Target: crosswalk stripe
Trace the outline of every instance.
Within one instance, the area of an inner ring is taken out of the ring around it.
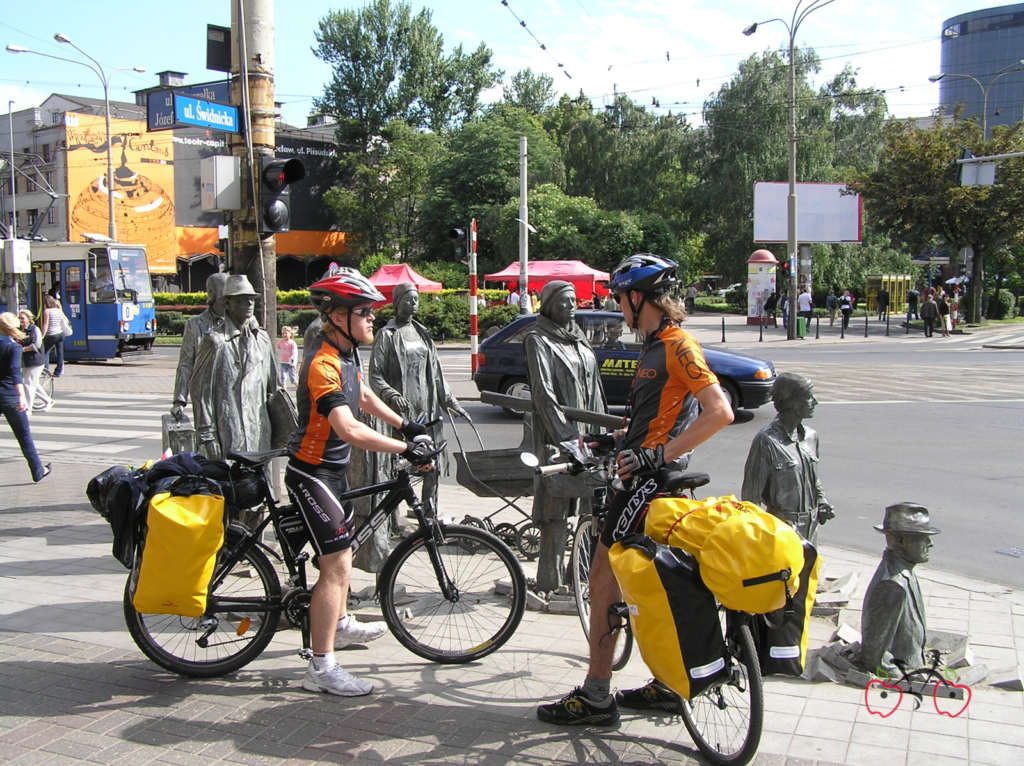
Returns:
[[[85,428],[68,427],[58,422],[48,425],[43,424],[33,418],[30,425],[33,437],[37,435],[70,436],[78,436],[98,438],[108,438],[119,439],[145,437],[152,435],[155,431],[123,428],[101,428],[97,427]],[[159,438],[160,432],[156,430],[156,434]]]
[[[142,393],[135,394],[131,393],[92,391],[85,392],[75,392],[67,396],[77,401],[91,400],[114,401],[147,401],[152,402],[165,401],[169,400],[169,395]]]

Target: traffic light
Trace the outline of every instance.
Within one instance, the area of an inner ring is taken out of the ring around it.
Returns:
[[[280,160],[269,156],[262,156],[260,160],[260,211],[258,226],[260,233],[286,232],[290,230],[290,185],[306,177],[303,163],[297,159]]]
[[[451,239],[456,252],[457,259],[463,263],[467,263],[468,251],[468,244],[466,240],[466,233],[464,229],[456,227],[449,230],[449,238]]]

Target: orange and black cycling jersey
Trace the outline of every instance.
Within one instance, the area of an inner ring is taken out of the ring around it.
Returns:
[[[694,396],[707,386],[718,383],[718,379],[708,366],[700,345],[684,330],[666,319],[658,330],[647,336],[631,388],[629,399],[630,422],[622,445],[622,449],[652,448],[665,443],[688,427],[698,415],[698,402]]]
[[[361,382],[359,358],[356,351],[344,352],[320,334],[316,339],[319,345],[307,350],[300,373],[297,394],[298,427],[289,440],[288,451],[292,457],[312,466],[325,465],[347,466],[350,458],[350,446],[334,432],[328,420],[331,410],[342,405],[348,405],[354,415],[358,413]]]

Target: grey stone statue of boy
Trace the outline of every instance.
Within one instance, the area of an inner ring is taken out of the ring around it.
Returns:
[[[883,672],[897,679],[903,670],[912,670],[923,666],[926,635],[925,606],[916,575],[912,572],[915,566],[928,560],[933,536],[940,532],[931,525],[928,509],[908,501],[886,507],[883,523],[873,527],[886,536],[886,549],[865,594],[862,613],[861,667],[871,673]]]
[[[414,320],[419,308],[419,294],[414,284],[402,283],[395,287],[392,297],[395,315],[376,333],[370,355],[368,374],[370,387],[389,407],[409,420],[428,423],[439,421],[430,428],[430,436],[437,443],[443,440],[443,411],[447,409],[462,417],[470,418],[449,388],[442,370],[435,345],[426,327]],[[424,474],[422,498],[427,507],[436,508],[439,470]]]
[[[225,306],[223,291],[228,277],[227,273],[214,273],[206,280],[207,307],[204,311],[185,322],[174,385],[171,413],[176,420],[180,420],[185,406],[189,400],[189,388],[199,347],[203,339],[213,326],[223,318]]]
[[[547,283],[541,291],[539,316],[534,327],[526,336],[524,344],[533,409],[532,414],[533,453],[544,460],[560,442],[577,438],[586,427],[567,418],[562,407],[573,407],[604,413],[606,407],[597,360],[586,339],[575,323],[576,292],[571,283],[556,280]],[[541,591],[554,591],[565,583],[562,558],[567,542],[567,518],[577,512],[580,498],[591,498],[592,490],[580,477],[555,476],[535,479],[533,518],[542,531],[537,574],[537,588]]]
[[[809,379],[794,373],[781,373],[774,384],[773,401],[778,414],[774,420],[757,434],[751,444],[744,469],[741,499],[759,504],[772,514],[793,525],[804,538],[816,545],[819,525],[834,517],[833,508],[824,495],[818,476],[819,447],[818,436],[814,430],[803,425],[803,421],[812,417],[817,400],[813,397],[813,385]]]
[[[201,452],[212,458],[221,458],[231,451],[264,451],[271,447],[271,425],[267,407],[270,397],[280,385],[280,378],[270,338],[259,326],[253,315],[256,294],[245,275],[229,275],[223,293],[226,300],[225,317],[203,339],[198,352],[190,389],[196,414],[196,432]]]

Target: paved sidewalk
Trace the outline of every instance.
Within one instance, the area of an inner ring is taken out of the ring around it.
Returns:
[[[283,631],[260,658],[230,678],[192,681],[172,676],[146,660],[130,641],[120,610],[125,571],[110,555],[110,529],[89,507],[82,490],[97,466],[66,464],[39,486],[25,482],[18,460],[4,460],[0,478],[0,759],[17,764],[62,763],[268,763],[425,764],[700,763],[678,717],[625,715],[617,729],[557,729],[536,721],[536,701],[559,696],[581,680],[585,671],[583,638],[576,617],[529,612],[508,646],[477,663],[456,667],[424,663],[388,636],[370,646],[341,653],[345,667],[377,684],[374,696],[354,700],[307,693],[299,687],[303,665],[296,656],[298,632]],[[890,718],[873,717],[864,706],[864,689],[773,678],[767,682],[765,728],[758,764],[1013,764],[1024,763],[1024,694],[975,687],[968,708],[957,718],[937,714],[929,699],[916,712],[909,697]],[[1024,660],[1024,593],[924,568],[920,576],[933,627],[970,632],[976,661],[998,666]],[[825,574],[857,573],[860,585],[851,605],[858,605],[877,560],[865,555],[824,547]],[[479,511],[480,499],[460,487],[441,486],[442,514],[458,517]],[[648,673],[637,654],[613,682],[620,688],[644,682]],[[827,640],[835,626],[815,618],[810,646]],[[860,616],[853,610],[842,619],[857,628]],[[361,574],[355,588],[371,581]]]

